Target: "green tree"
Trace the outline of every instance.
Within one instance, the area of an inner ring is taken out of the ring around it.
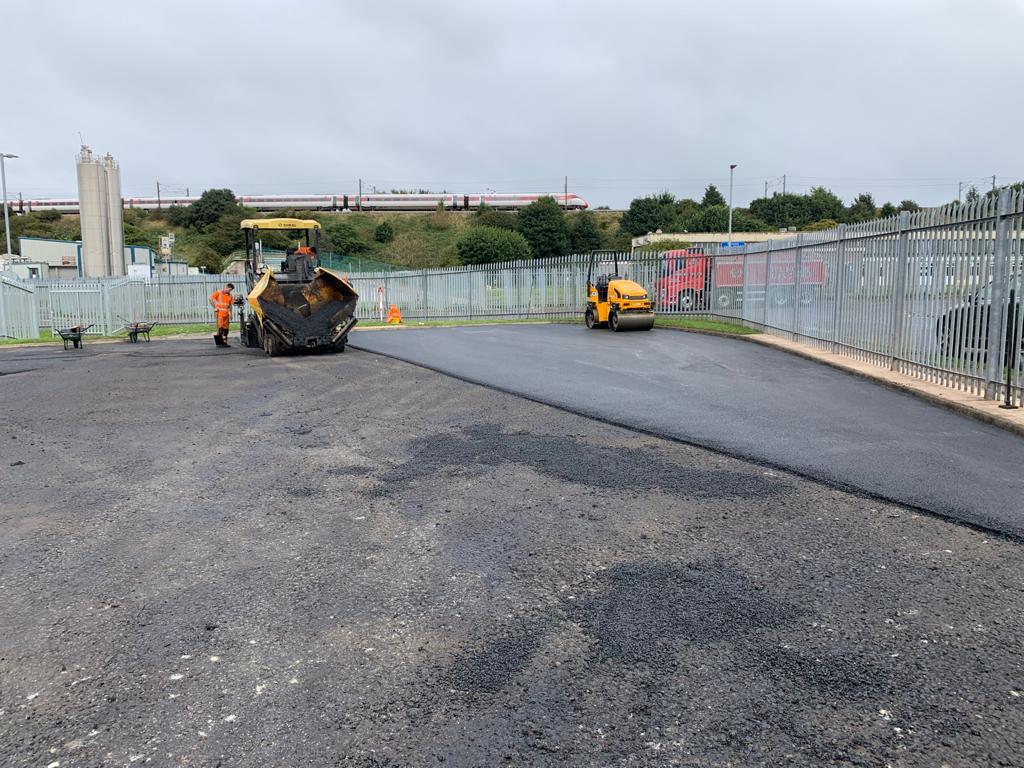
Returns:
[[[709,184],[706,188],[703,197],[701,201],[700,206],[705,209],[713,206],[728,205],[726,199],[714,184]]]
[[[239,208],[234,193],[229,189],[213,189],[204,191],[198,200],[188,207],[188,214],[187,225],[193,229],[200,230],[214,223],[226,212]]]
[[[878,211],[878,215],[883,218],[887,218],[896,215],[898,211],[897,207],[890,202],[886,202]]]
[[[671,231],[676,228],[677,216],[674,197],[668,193],[632,199],[628,210],[623,215],[620,221],[620,230],[634,236],[638,236],[659,230],[665,231]]]
[[[692,219],[700,214],[701,210],[700,204],[695,200],[688,198],[684,198],[676,201],[674,205],[676,214],[675,219],[675,229],[689,230],[688,224]]]
[[[459,260],[464,264],[477,264],[504,261],[529,259],[533,255],[527,239],[521,233],[502,229],[481,226],[471,228],[457,241],[456,248]]]
[[[916,212],[921,210],[921,208],[915,201],[907,199],[909,200],[904,200],[899,204],[898,209],[899,211]]]
[[[704,209],[701,214],[692,220],[690,231],[695,232],[728,232],[728,207],[724,205],[716,205]],[[770,226],[744,209],[733,208],[733,233],[765,231],[770,230]]]
[[[601,248],[603,242],[602,233],[596,222],[593,214],[584,210],[573,216],[570,234],[570,244],[572,253],[587,253]]]
[[[393,226],[386,220],[378,224],[374,231],[374,239],[380,243],[387,243],[394,239],[395,234]]]
[[[866,221],[877,217],[877,211],[873,197],[870,193],[861,193],[845,211],[845,220],[852,223]]]
[[[842,200],[828,189],[820,186],[811,189],[806,196],[807,200],[806,213],[809,221],[815,221],[827,219],[839,220],[843,217],[844,207]],[[785,226],[802,226],[798,224],[789,224]]]
[[[570,242],[568,229],[562,209],[552,197],[542,197],[525,207],[517,216],[517,229],[526,239],[536,257],[541,258],[568,254]]]
[[[770,197],[757,199],[751,202],[749,209],[751,214],[766,222],[770,226],[778,228],[799,227],[824,216],[813,215],[809,209],[809,201],[807,195],[791,194],[775,194]],[[842,205],[840,200],[840,209]]]
[[[189,226],[191,211],[191,206],[182,206],[174,205],[162,212],[167,222],[174,226],[181,227],[185,227]]]

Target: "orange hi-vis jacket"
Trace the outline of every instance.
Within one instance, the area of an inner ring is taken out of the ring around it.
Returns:
[[[230,317],[232,300],[232,295],[222,290],[218,289],[209,297],[214,304],[215,311],[218,316],[223,315]]]

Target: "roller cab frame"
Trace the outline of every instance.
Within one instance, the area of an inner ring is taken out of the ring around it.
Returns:
[[[606,328],[614,332],[634,330],[649,330],[653,327],[655,318],[649,294],[643,286],[619,275],[618,253],[613,255],[614,267],[612,273],[594,275],[599,252],[592,252],[587,271],[587,304],[584,316],[586,326],[591,329]]]
[[[355,312],[358,294],[344,276],[318,264],[320,225],[318,221],[287,218],[244,219],[239,227],[245,232],[247,294],[244,302],[239,301],[241,318],[241,342],[248,347],[261,348],[271,357],[290,350],[321,350],[343,352],[349,332],[356,323]],[[262,250],[261,231],[285,232],[295,237],[299,245],[289,249],[280,270],[276,272],[261,262]]]

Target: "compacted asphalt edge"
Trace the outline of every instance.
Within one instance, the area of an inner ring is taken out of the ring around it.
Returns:
[[[917,504],[842,481],[830,476],[811,472],[773,461],[710,441],[683,438],[666,431],[637,426],[628,422],[609,418],[583,408],[576,408],[523,392],[398,355],[373,349],[350,341],[347,346],[357,350],[402,362],[470,384],[517,397],[562,411],[640,434],[648,435],[680,444],[704,449],[770,469],[779,470],[867,499],[893,504],[976,530],[1002,537],[1015,542],[1024,542],[1024,533],[1004,529]],[[854,373],[833,366],[828,367],[855,377]],[[735,338],[728,334],[711,333],[707,335]],[[869,378],[856,376],[879,386],[884,386]],[[797,356],[812,362],[821,362],[810,358]],[[770,349],[777,349],[769,345],[763,345]],[[425,329],[405,329],[414,331]]]

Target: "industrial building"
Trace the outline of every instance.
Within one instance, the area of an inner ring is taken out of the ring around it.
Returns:
[[[21,237],[19,243],[20,258],[11,261],[1,267],[10,270],[23,279],[73,279],[81,277],[98,277],[85,274],[85,249],[83,241],[67,241],[41,238]],[[117,269],[111,274],[144,277],[160,275],[183,275],[191,273],[188,265],[182,261],[161,260],[149,246],[128,244],[121,247],[121,258],[117,260]]]

